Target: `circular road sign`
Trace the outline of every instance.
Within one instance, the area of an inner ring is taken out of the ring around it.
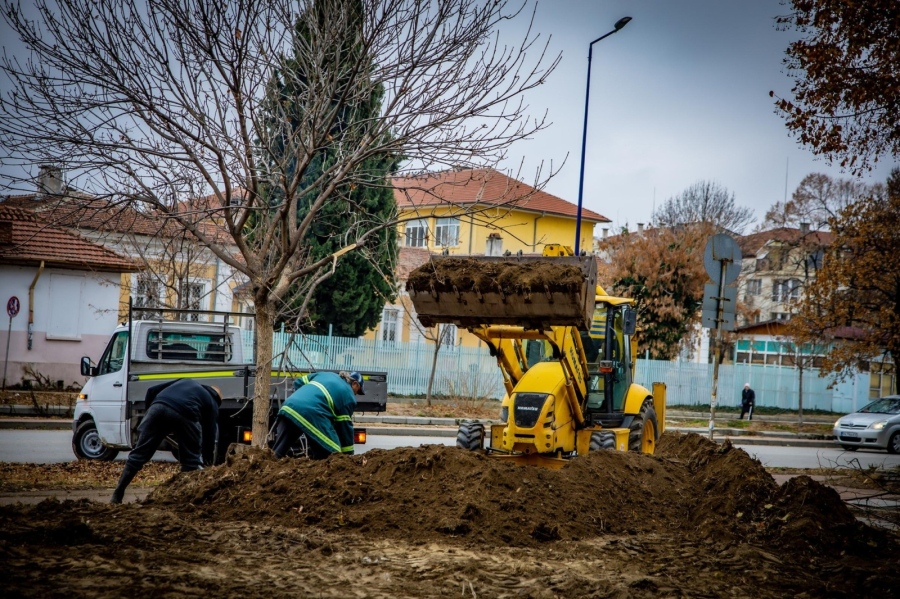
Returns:
[[[6,306],[7,312],[10,318],[16,316],[19,312],[20,308],[20,304],[19,300],[16,296],[12,296],[8,301]]]
[[[728,235],[720,233],[711,237],[706,246],[704,254],[704,266],[714,283],[719,283],[722,273],[721,265],[725,263],[724,278],[724,284],[728,285],[739,277],[741,266],[741,251],[734,239]]]

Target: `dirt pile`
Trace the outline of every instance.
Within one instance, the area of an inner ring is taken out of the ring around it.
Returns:
[[[602,451],[574,460],[560,471],[518,467],[453,448],[433,446],[333,457],[325,461],[275,460],[270,452],[255,450],[230,456],[226,464],[198,472],[176,474],[141,504],[114,506],[83,501],[0,507],[0,564],[5,574],[4,591],[10,596],[37,597],[208,596],[225,597],[518,597],[759,597],[892,596],[900,582],[897,539],[857,523],[832,490],[801,476],[778,488],[756,460],[728,444],[719,447],[698,435],[664,435],[656,456]]]
[[[551,291],[576,292],[584,285],[585,276],[581,268],[570,263],[559,263],[552,260],[528,261],[518,261],[514,259],[498,261],[488,261],[469,258],[446,258],[426,263],[411,272],[407,281],[407,291],[428,292],[433,290],[439,293],[477,291],[484,293],[498,291],[509,294],[532,290],[537,291],[547,289]]]
[[[270,452],[259,450],[229,456],[227,463],[195,475],[177,476],[156,489],[144,503],[174,510],[187,510],[211,519],[261,521],[299,527],[315,527],[327,531],[354,530],[366,535],[425,542],[451,539],[464,543],[533,546],[550,541],[582,539],[605,534],[675,533],[685,538],[763,539],[795,547],[796,529],[802,530],[807,549],[813,552],[824,534],[827,546],[849,542],[848,534],[867,538],[860,548],[879,546],[883,539],[863,532],[833,491],[810,480],[780,489],[758,461],[728,443],[720,446],[700,436],[666,434],[655,456],[621,452],[597,452],[575,460],[559,471],[520,467],[462,450],[440,446],[372,451],[362,455],[315,462],[303,460],[275,460]]]

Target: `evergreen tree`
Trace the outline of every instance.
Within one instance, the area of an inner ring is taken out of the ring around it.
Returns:
[[[306,217],[311,203],[331,181],[329,171],[339,164],[342,147],[362,143],[380,112],[384,91],[383,85],[373,85],[364,75],[372,64],[358,41],[363,23],[363,7],[360,0],[347,0],[345,13],[339,23],[327,9],[329,2],[316,2],[308,9],[317,12],[314,19],[300,19],[297,25],[298,45],[310,37],[309,27],[336,28],[342,30],[334,38],[342,40],[321,61],[317,78],[335,78],[339,83],[331,88],[338,90],[329,100],[332,122],[328,136],[318,142],[297,186],[303,197],[298,204],[298,221]],[[341,257],[332,276],[318,284],[306,314],[297,314],[303,289],[309,281],[298,282],[279,319],[290,329],[299,328],[315,334],[327,333],[331,324],[335,335],[358,336],[379,324],[384,304],[393,300],[396,292],[393,276],[398,250],[396,228],[387,227],[372,236],[364,250]],[[318,260],[341,249],[359,228],[370,228],[373,223],[383,223],[396,216],[396,205],[389,179],[401,160],[397,155],[380,154],[369,157],[353,170],[333,193],[333,199],[318,211],[304,241],[311,260]],[[277,75],[273,80],[273,97],[278,98],[281,111],[289,103],[298,121],[303,117],[305,101],[322,101],[315,96],[316,81],[310,81],[297,62],[288,57],[281,68],[291,70],[290,85]]]

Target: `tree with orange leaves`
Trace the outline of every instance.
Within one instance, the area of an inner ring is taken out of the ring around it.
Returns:
[[[835,238],[828,255],[815,281],[810,284],[796,314],[788,323],[794,338],[801,342],[832,341],[831,349],[824,359],[824,370],[841,376],[854,370],[860,362],[890,356],[895,363],[900,353],[900,169],[893,169],[886,186],[876,186],[869,198],[850,204],[828,221]]]

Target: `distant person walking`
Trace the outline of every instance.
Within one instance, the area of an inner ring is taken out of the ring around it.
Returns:
[[[753,409],[755,404],[755,393],[748,382],[744,386],[741,399],[741,412],[740,419],[743,419],[745,414],[749,414],[748,420],[752,420]]]

